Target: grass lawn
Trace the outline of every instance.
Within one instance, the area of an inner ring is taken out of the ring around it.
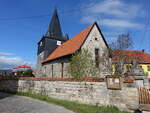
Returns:
[[[63,106],[66,108],[71,110],[77,113],[129,113],[131,112],[123,111],[119,110],[117,107],[109,106],[98,106],[94,105],[82,104],[78,104],[80,103],[64,100],[62,100],[54,98],[50,98],[50,97],[38,94],[25,93],[21,92],[16,92],[18,93],[14,92],[6,91],[0,91],[3,92],[9,93],[21,96],[25,96],[37,99],[48,102]]]

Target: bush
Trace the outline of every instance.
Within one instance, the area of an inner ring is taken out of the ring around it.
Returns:
[[[68,73],[75,78],[87,77],[88,76],[94,76],[95,78],[97,70],[95,67],[95,64],[93,63],[91,53],[89,51],[82,49],[84,50],[81,50],[77,52],[72,56],[71,61],[67,68],[68,68]]]
[[[23,73],[23,77],[34,77],[33,72],[30,68],[29,70],[28,70]]]
[[[8,75],[0,75],[1,78],[13,78],[26,77],[35,77],[32,70],[30,69],[24,72],[20,72],[16,75],[12,74]]]

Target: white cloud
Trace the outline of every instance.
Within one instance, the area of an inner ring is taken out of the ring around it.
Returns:
[[[91,8],[90,6],[86,11],[86,12],[94,14],[105,14],[115,16],[117,17],[132,18],[139,16],[144,16],[146,12],[144,11],[142,6],[138,4],[129,4],[122,2],[124,1],[118,0],[103,0],[105,1],[100,1],[96,3],[92,3],[90,4]]]
[[[30,65],[31,67],[35,68],[35,64],[31,62],[23,60],[23,59],[19,57],[9,56],[14,54],[11,53],[11,54],[4,52],[0,52],[0,69],[11,69],[15,67],[16,66],[26,64]]]
[[[101,20],[101,19],[95,16],[86,16],[82,18],[81,21],[83,23],[90,24],[94,22],[95,21],[97,21],[100,25],[114,27],[129,28],[142,28],[145,26],[143,24],[131,22],[129,20],[117,19],[105,19]]]
[[[90,24],[98,20],[98,18],[93,16],[85,16],[81,18],[81,22],[85,24]]]
[[[6,56],[13,55],[13,53],[4,52],[0,52],[0,56]]]
[[[137,18],[138,17],[144,17],[146,16],[146,12],[143,7],[144,6],[135,3],[135,4],[132,3],[128,4],[120,0],[104,0],[95,3],[91,1],[87,6],[90,6],[86,9],[83,9],[82,13],[81,21],[82,23],[86,23],[90,24],[96,21],[100,24],[105,26],[125,28],[141,28],[143,25],[139,23],[134,22],[133,20]],[[132,20],[132,23],[131,21]]]
[[[137,27],[135,28],[142,27],[143,27],[143,25],[138,23],[135,23],[125,20],[111,19],[104,19],[102,24],[108,26],[112,26],[113,28],[113,26],[127,28],[134,28]]]
[[[115,42],[117,39],[117,37],[109,37],[108,39],[113,42]]]
[[[103,32],[104,36],[107,37],[106,39],[108,43],[115,42],[120,34],[125,32],[121,31],[120,32],[114,31],[116,32],[110,31],[112,32]]]

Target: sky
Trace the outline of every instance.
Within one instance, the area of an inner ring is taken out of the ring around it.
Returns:
[[[46,32],[52,15],[55,8],[59,9],[58,10],[62,30],[64,35],[68,33],[70,38],[80,32],[88,26],[92,24],[96,21],[98,24],[104,36],[108,43],[115,41],[118,36],[123,33],[130,33],[131,37],[133,38],[134,46],[135,47],[131,49],[140,50],[145,49],[147,53],[150,53],[150,26],[150,12],[149,14],[150,9],[149,4],[150,4],[150,0],[0,0],[0,60],[0,69],[5,69],[12,68],[18,65],[27,64],[35,68],[37,52],[37,43]]]

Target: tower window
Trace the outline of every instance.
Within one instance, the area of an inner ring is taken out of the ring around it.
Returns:
[[[40,46],[43,46],[43,42],[40,42]]]
[[[99,66],[99,49],[95,49],[95,64],[98,69]]]
[[[61,45],[61,41],[57,41],[57,45]]]

